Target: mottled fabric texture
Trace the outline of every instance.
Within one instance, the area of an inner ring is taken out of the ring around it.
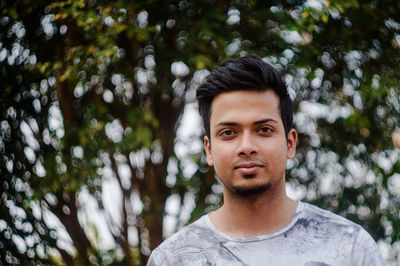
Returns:
[[[303,202],[299,202],[294,216],[290,224],[281,230],[275,233],[251,237],[231,237],[217,230],[210,221],[208,215],[204,215],[198,220],[170,237],[153,251],[148,262],[147,266],[162,265],[221,265],[225,266],[232,265],[271,265],[275,266],[286,265],[322,266],[331,265],[364,265],[379,266],[384,264],[376,244],[369,234],[360,226],[340,216]]]

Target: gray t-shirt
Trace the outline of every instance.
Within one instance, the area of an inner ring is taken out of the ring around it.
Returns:
[[[274,233],[250,237],[231,237],[217,230],[211,222],[208,215],[204,215],[198,220],[170,237],[153,251],[148,262],[147,266],[162,265],[221,265],[225,266],[238,265],[262,265],[285,266],[300,265],[309,266],[346,265],[368,265],[379,266],[384,264],[375,242],[369,234],[360,226],[340,216],[306,203],[300,201],[293,218],[289,225]]]

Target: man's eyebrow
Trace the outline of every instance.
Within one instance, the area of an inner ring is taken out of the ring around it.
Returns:
[[[262,124],[267,122],[271,122],[278,123],[278,121],[274,119],[270,118],[266,118],[268,119],[259,120],[254,122],[253,124],[257,125]]]
[[[215,127],[222,126],[236,126],[239,124],[235,122],[220,122],[216,124]]]
[[[239,124],[236,122],[223,121],[216,124],[215,127],[222,126],[236,126]],[[278,121],[274,119],[270,118],[266,118],[268,119],[264,119],[256,121],[252,124],[257,125],[263,124],[267,122],[271,122],[278,123]]]

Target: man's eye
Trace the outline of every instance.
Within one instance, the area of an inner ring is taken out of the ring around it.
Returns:
[[[274,131],[269,127],[263,127],[259,128],[259,131],[262,133],[271,133],[269,132]]]
[[[221,132],[220,135],[223,136],[231,136],[235,133],[234,132],[233,130],[225,130]]]

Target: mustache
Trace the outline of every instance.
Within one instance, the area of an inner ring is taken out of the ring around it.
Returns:
[[[264,167],[267,165],[266,161],[263,160],[263,159],[256,157],[255,158],[253,157],[254,158],[244,159],[243,158],[235,160],[232,164],[232,168],[235,169],[243,167],[259,166]]]

